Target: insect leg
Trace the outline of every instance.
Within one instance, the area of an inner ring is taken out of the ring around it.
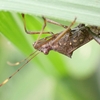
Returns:
[[[46,22],[53,24],[60,26],[64,28],[65,28],[69,27],[62,24],[57,22],[44,17],[43,15],[42,18],[46,20]]]
[[[35,52],[30,55],[32,57],[30,59],[26,59],[28,60],[17,70],[9,77],[3,81],[0,85],[0,87],[7,83],[16,73],[17,75],[17,71],[18,72],[28,63],[37,55],[40,53],[37,51]]]
[[[34,55],[37,51],[36,51],[32,53],[28,56],[28,57],[20,61],[15,63],[12,63],[8,61],[7,60],[7,64],[11,66],[16,66],[22,63],[23,62],[27,61],[30,57]]]
[[[28,31],[26,27],[25,16],[26,15],[22,14],[23,23],[24,25],[24,29],[27,34],[40,34],[40,31]],[[51,32],[44,32],[41,34],[54,34]]]
[[[70,25],[71,26],[69,26],[60,34],[58,36],[52,43],[52,44],[60,40],[66,33],[70,31],[70,29],[75,22],[76,21],[76,17],[74,20]]]
[[[41,31],[35,44],[34,43],[34,48],[35,46],[40,38],[40,37],[43,33],[46,26],[46,24],[47,22],[53,24],[60,26],[64,28],[68,29],[68,26],[66,26],[54,21],[46,18],[43,16],[42,17],[44,21],[44,24]]]

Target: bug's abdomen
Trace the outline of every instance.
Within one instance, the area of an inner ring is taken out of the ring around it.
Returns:
[[[56,44],[54,48],[53,46],[53,50],[54,50],[65,55],[69,57],[71,57],[73,52],[74,51],[78,48],[84,44],[85,44],[91,40],[93,39],[91,35],[92,34],[89,34],[86,28],[87,27],[83,28],[78,28],[78,31],[77,29],[75,30],[71,30],[70,33],[66,33]]]

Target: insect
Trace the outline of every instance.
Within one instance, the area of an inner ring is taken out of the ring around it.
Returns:
[[[44,21],[44,24],[41,31],[33,32],[35,31],[29,31],[26,29],[26,25],[24,15],[23,13],[22,15],[24,26],[24,28],[27,34],[39,34],[38,38],[36,42],[34,42],[33,47],[37,50],[31,54],[26,58],[27,59],[22,60],[26,62],[14,73],[0,84],[0,86],[2,86],[8,82],[15,74],[19,71],[30,61],[41,52],[44,52],[42,53],[47,54],[52,50],[56,51],[69,57],[71,57],[74,51],[80,47],[87,43],[93,39],[97,41],[100,45],[100,37],[99,39],[100,32],[100,28],[96,26],[90,26],[92,25],[85,26],[85,24],[80,24],[74,28],[72,30],[71,27],[75,22],[76,20],[76,17],[74,20],[69,26],[66,26],[52,20],[48,19],[44,17],[42,17]],[[44,32],[45,27],[47,22],[53,24],[60,26],[64,28],[65,28],[65,30],[55,34],[52,32]],[[51,35],[42,39],[40,39],[40,36],[43,34],[51,34]],[[21,63],[22,62],[18,62],[13,65],[17,65]]]

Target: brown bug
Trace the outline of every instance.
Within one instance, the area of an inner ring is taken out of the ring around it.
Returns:
[[[44,24],[41,31],[39,32],[29,31],[26,29],[26,25],[24,17],[24,14],[22,14],[24,26],[24,28],[26,32],[26,33],[31,34],[39,34],[37,41],[33,44],[33,47],[37,50],[31,54],[25,59],[22,61],[26,61],[23,66],[22,66],[14,73],[8,78],[0,84],[0,86],[2,86],[6,83],[19,71],[31,60],[37,55],[40,53],[38,52],[43,52],[44,54],[48,54],[49,52],[49,51],[53,50],[65,55],[69,57],[71,57],[74,51],[83,45],[87,43],[93,39],[95,39],[100,45],[100,37],[99,39],[100,32],[100,28],[96,26],[85,26],[85,24],[80,24],[76,27],[72,29],[71,30],[71,26],[75,23],[76,19],[75,17],[74,21],[73,21],[70,26],[66,26],[59,23],[51,20],[44,17],[42,17],[44,21]],[[46,25],[47,22],[50,23],[60,26],[64,28],[65,28],[65,30],[61,32],[54,34],[52,33],[54,32],[44,32],[44,27],[45,29]],[[52,35],[45,38],[41,39],[40,38],[41,34],[50,34]],[[22,62],[18,62],[13,65],[17,65]]]

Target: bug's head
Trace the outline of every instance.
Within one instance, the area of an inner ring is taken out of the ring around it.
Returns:
[[[40,40],[39,41],[34,43],[33,46],[36,50],[43,52],[44,54],[48,54],[50,50],[52,50],[51,46],[50,46],[49,42],[47,42],[42,39]]]

